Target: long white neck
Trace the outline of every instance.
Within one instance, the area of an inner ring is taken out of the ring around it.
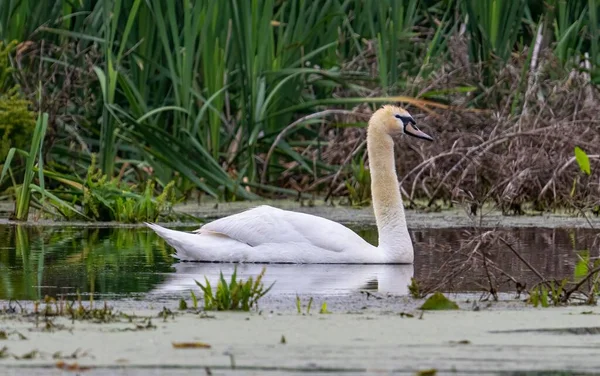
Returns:
[[[370,125],[368,130],[367,141],[371,179],[372,198],[379,238],[378,248],[382,250],[389,260],[388,262],[407,263],[412,263],[414,258],[413,246],[408,232],[405,215],[396,172],[394,156],[394,143],[392,137],[379,127]]]

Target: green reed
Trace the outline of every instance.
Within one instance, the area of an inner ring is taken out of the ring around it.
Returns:
[[[406,101],[407,97],[390,99],[382,94],[415,94],[414,82],[427,79],[451,53],[449,41],[463,29],[469,45],[467,57],[474,67],[485,66],[481,90],[494,83],[498,70],[516,53],[527,47],[530,53],[538,40],[552,47],[560,62],[570,69],[588,53],[592,80],[598,80],[599,50],[598,4],[592,0],[551,0],[541,7],[536,1],[464,0],[389,0],[374,2],[363,0],[220,0],[161,0],[59,1],[40,5],[32,0],[10,0],[0,10],[0,39],[44,43],[35,64],[23,65],[42,72],[57,67],[74,72],[89,69],[83,56],[96,50],[99,56],[92,69],[96,79],[74,93],[83,97],[93,94],[100,103],[85,112],[78,141],[90,146],[93,150],[75,150],[66,142],[47,151],[62,169],[48,168],[46,173],[68,175],[70,182],[85,174],[93,151],[99,155],[99,167],[109,178],[119,174],[126,164],[148,167],[161,188],[174,181],[180,193],[192,185],[207,195],[224,200],[255,199],[263,192],[291,193],[273,184],[292,161],[297,172],[317,176],[337,171],[338,166],[330,166],[299,151],[295,140],[318,145],[321,137],[317,125],[329,119],[314,119],[300,123],[275,145],[272,158],[265,162],[263,158],[282,131],[301,116],[335,106],[348,108],[365,102]],[[474,91],[472,85],[448,88],[447,92],[421,93],[422,98],[446,101],[448,95]],[[523,84],[513,100],[513,113],[520,111],[527,85]],[[52,45],[85,53],[46,56]],[[65,127],[52,123],[63,139],[73,140],[73,133],[65,134]],[[61,86],[48,79],[48,90],[61,90]],[[527,82],[529,66],[522,68],[522,82]],[[10,73],[24,81],[29,72]],[[82,110],[65,106],[66,115]],[[537,36],[538,25],[543,25],[541,40]],[[10,62],[17,68],[17,51]],[[480,105],[475,97],[467,105]]]

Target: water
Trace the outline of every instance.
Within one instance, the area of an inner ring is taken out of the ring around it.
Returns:
[[[172,297],[189,296],[189,289],[198,290],[194,280],[204,281],[204,276],[215,284],[221,269],[227,277],[233,270],[234,264],[176,262],[170,255],[172,249],[152,232],[145,228],[37,227],[0,225],[0,299],[39,299],[45,296],[71,295],[78,291],[106,299]],[[470,236],[465,229],[422,229],[410,231],[415,247],[416,257],[414,265],[267,265],[266,284],[276,281],[271,294],[344,294],[361,290],[367,290],[405,295],[412,276],[434,283],[450,273],[468,257],[468,252],[455,253]],[[527,228],[502,230],[502,234],[513,242],[514,246],[531,265],[545,277],[559,279],[572,276],[580,251],[596,249],[597,232],[584,229],[549,229]],[[505,245],[497,244],[485,249],[490,261],[507,274],[530,285],[538,278]],[[446,288],[458,291],[481,291],[487,287],[482,267],[473,267],[450,281]],[[246,264],[238,266],[238,272],[241,277],[258,274],[264,265]],[[368,241],[374,243],[377,237],[376,228],[363,228],[356,231]],[[514,288],[498,279],[499,289],[509,291]]]

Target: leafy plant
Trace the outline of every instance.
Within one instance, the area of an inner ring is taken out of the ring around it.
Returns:
[[[455,310],[459,309],[458,305],[454,302],[450,300],[440,292],[436,292],[428,298],[421,307],[420,309],[425,310]]]
[[[358,163],[353,161],[351,165],[352,174],[350,178],[345,182],[349,200],[352,206],[366,206],[371,204],[371,180],[370,171],[365,168],[363,159],[361,158]]]
[[[549,307],[548,296],[548,290],[545,285],[541,285],[531,290],[529,296],[528,302],[535,307],[541,306],[545,308]]]
[[[591,173],[590,163],[589,158],[586,152],[581,149],[580,147],[576,146],[574,151],[576,160],[582,172],[587,173],[585,174],[590,175]]]
[[[408,286],[408,289],[411,296],[416,299],[421,298],[423,297],[419,284],[416,278],[412,277],[411,278],[411,282]]]
[[[116,221],[128,223],[143,222],[154,222],[161,216],[168,218],[171,214],[171,209],[175,202],[174,187],[174,181],[167,184],[160,195],[154,197],[154,182],[148,181],[141,193],[136,193],[135,188],[121,182],[117,177],[109,179],[101,170],[95,167],[95,158],[92,156],[92,162],[88,170],[87,177],[82,186],[83,197],[81,201],[84,214],[90,218],[102,221]]]
[[[18,86],[12,83],[11,76],[14,70],[11,66],[9,56],[14,50],[16,46],[16,41],[6,44],[0,40],[0,161],[4,161],[7,156],[10,147],[22,148],[27,147],[35,126],[35,113],[30,111],[32,104],[22,96]]]
[[[4,94],[0,94],[0,160],[4,161],[8,154],[10,148],[15,147],[21,149],[27,146],[35,127],[35,116],[29,109],[31,105],[27,100],[23,99],[16,86]]]
[[[61,216],[68,219],[76,217],[82,217],[89,220],[106,221],[116,221],[128,223],[157,221],[160,217],[168,219],[180,216],[171,210],[176,200],[174,192],[174,181],[167,184],[160,195],[154,196],[155,184],[152,180],[147,181],[141,193],[136,192],[137,187],[123,183],[118,177],[110,179],[95,167],[95,157],[93,156],[85,179],[81,180],[44,170],[40,144],[47,127],[47,113],[44,117],[36,126],[32,146],[29,153],[15,148],[10,149],[8,156],[0,177],[0,183],[8,171],[15,152],[26,156],[26,169],[23,183],[16,187],[16,208],[14,217],[19,220],[26,220],[31,202],[35,202],[38,207],[54,216]],[[46,178],[65,184],[70,190],[61,189],[52,192],[44,187]],[[38,174],[38,184],[33,184],[36,170]],[[32,192],[41,197],[32,197]],[[37,159],[39,166],[34,166]],[[34,158],[39,155],[39,159]]]
[[[561,305],[564,301],[564,296],[565,288],[568,283],[568,279],[564,279],[559,283],[551,280],[548,284],[540,284],[532,289],[530,289],[528,302],[536,308],[539,304],[543,307],[548,307],[551,303],[555,306]]]
[[[265,289],[262,279],[267,269],[263,268],[261,272],[254,281],[253,277],[249,277],[247,281],[237,280],[237,265],[228,283],[221,272],[219,281],[214,292],[207,278],[205,278],[205,285],[195,281],[203,293],[204,305],[204,310],[238,310],[247,311],[258,305],[258,300],[268,293],[274,284]]]

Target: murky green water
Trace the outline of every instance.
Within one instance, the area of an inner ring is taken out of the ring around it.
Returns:
[[[38,299],[46,295],[54,296],[74,294],[78,291],[105,298],[127,298],[173,297],[197,288],[193,279],[203,280],[204,276],[215,282],[221,269],[226,275],[233,271],[234,264],[202,263],[179,263],[170,256],[171,248],[147,228],[112,228],[38,227],[2,225],[0,229],[0,299]],[[339,294],[364,289],[403,294],[407,292],[407,286],[412,276],[434,280],[447,273],[453,251],[459,248],[469,236],[464,229],[432,229],[411,231],[416,253],[415,265],[268,265],[266,282],[277,281],[273,293]],[[583,229],[528,229],[504,230],[504,234],[514,241],[515,247],[543,276],[560,278],[572,275],[578,251],[593,248],[597,232]],[[519,280],[535,281],[533,273],[504,246],[496,245],[487,250],[491,260],[504,271]],[[480,290],[482,286],[475,277],[483,272],[475,268],[452,282],[451,287],[460,290]],[[245,264],[237,268],[242,277],[259,273],[263,265]],[[368,241],[376,242],[377,235],[374,227],[357,231]]]

